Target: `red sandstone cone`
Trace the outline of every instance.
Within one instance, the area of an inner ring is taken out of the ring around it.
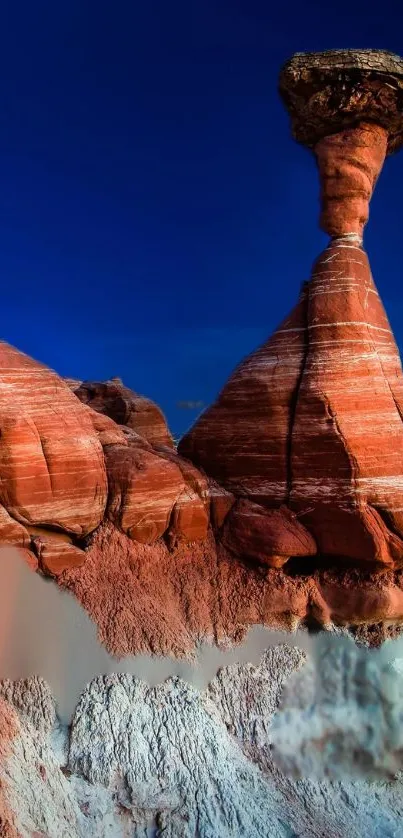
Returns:
[[[266,344],[246,359],[235,372],[214,405],[202,415],[198,422],[180,444],[180,451],[239,495],[246,495],[267,506],[276,507],[286,502],[313,536],[321,554],[341,557],[356,561],[388,564],[403,557],[403,427],[398,399],[403,389],[403,375],[396,345],[370,272],[367,258],[361,247],[348,240],[338,239],[319,258],[306,291],[307,304],[297,306],[299,316],[288,319]]]
[[[403,558],[403,543],[393,532],[403,535],[403,517],[400,511],[403,507],[403,424],[392,391],[398,381],[402,386],[403,376],[395,342],[371,275],[367,257],[360,247],[348,240],[339,239],[332,242],[316,264],[308,290],[308,341],[292,431],[290,504],[316,538],[319,551],[326,555],[338,555],[360,560],[390,562],[394,558]],[[395,363],[391,385],[383,363],[383,349],[394,355]]]
[[[305,354],[306,294],[303,289],[297,305],[268,341],[239,365],[222,391],[217,401],[203,413],[194,427],[180,442],[178,449],[181,454],[188,458],[229,489],[239,495],[247,496],[256,502],[279,506],[287,501],[289,492],[290,417],[294,410],[294,403]]]

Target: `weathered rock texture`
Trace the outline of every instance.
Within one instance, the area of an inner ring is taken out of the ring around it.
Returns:
[[[100,383],[66,380],[5,344],[0,344],[0,544],[15,545],[30,566],[70,587],[95,619],[107,648],[119,654],[158,650],[187,654],[200,638],[237,639],[252,622],[294,624],[302,620],[358,625],[402,620],[403,598],[400,570],[403,565],[403,376],[397,348],[362,246],[362,231],[368,217],[369,202],[386,154],[399,148],[403,141],[403,63],[395,55],[369,51],[336,52],[294,57],[281,72],[280,91],[290,111],[295,137],[313,149],[317,158],[322,190],[322,225],[332,240],[315,264],[310,281],[304,284],[297,304],[269,340],[239,365],[214,404],[204,412],[176,450],[163,415],[155,404],[125,387],[119,378]]]
[[[369,216],[369,202],[386,156],[388,135],[386,130],[380,126],[367,122],[362,122],[356,127],[325,137],[316,144],[315,153],[320,173],[322,206],[321,221],[322,228],[334,237],[341,236],[346,232],[362,236],[363,230]]]
[[[322,558],[398,569],[403,561],[403,376],[398,350],[372,276],[360,235],[368,218],[368,203],[387,152],[398,148],[402,142],[403,62],[394,55],[361,51],[294,56],[281,73],[280,90],[291,112],[295,137],[315,149],[322,186],[322,226],[333,238],[313,268],[311,280],[304,285],[298,304],[273,336],[237,368],[213,406],[205,412],[180,444],[179,450],[238,497],[252,500],[266,509],[267,523],[260,531],[258,551],[269,564],[279,565],[277,543],[292,544],[290,511],[306,533],[298,542],[308,546],[289,555],[309,557],[315,552]],[[256,538],[244,500],[231,514],[237,522],[237,536],[230,544],[244,555],[257,555]],[[278,517],[270,519],[274,507]]]
[[[94,410],[111,418],[119,425],[124,425],[134,430],[152,444],[158,444],[173,448],[173,441],[162,412],[155,403],[148,399],[135,393],[123,385],[119,378],[104,382],[83,382],[74,390],[75,394],[83,403],[87,404]]]
[[[331,243],[317,263],[298,309],[305,311],[305,320],[287,319],[273,337],[239,366],[213,406],[203,414],[194,428],[180,443],[179,450],[241,498],[248,498],[264,507],[277,508],[278,519],[286,506],[295,516],[302,533],[305,527],[305,555],[318,554],[398,567],[403,557],[403,475],[402,372],[398,351],[362,248],[353,241],[338,239]],[[239,548],[245,555],[254,555],[253,539],[244,500],[244,537],[239,539]],[[268,511],[261,510],[268,518],[266,529],[266,558],[276,554],[275,529],[270,524]],[[291,517],[287,513],[282,524],[283,543],[290,538]],[[242,508],[238,509],[237,522],[242,516]],[[296,548],[289,555],[301,555]],[[250,538],[249,554],[245,541]]]
[[[163,541],[153,545],[137,544],[108,523],[100,527],[88,546],[85,565],[65,572],[59,579],[59,584],[72,592],[98,625],[101,640],[112,654],[125,655],[139,652],[188,656],[199,641],[212,639],[217,643],[238,642],[244,637],[247,627],[257,624],[294,630],[301,623],[318,624],[328,627],[334,624],[361,626],[379,624],[372,641],[377,642],[387,636],[389,629],[403,621],[403,571],[390,571],[382,574],[354,569],[317,570],[307,575],[260,567],[258,563],[242,561],[221,544],[217,545],[211,532],[206,541],[189,546],[182,541],[172,552]]]
[[[66,569],[80,566],[85,560],[85,538],[108,518],[138,542],[153,543],[164,535],[173,543],[182,538],[190,542],[206,538],[209,521],[209,496],[207,480],[194,467],[177,456],[162,412],[150,401],[133,393],[116,380],[100,384],[62,381],[55,373],[2,342],[0,349],[0,544],[18,545],[33,568],[57,577]]]
[[[107,491],[106,472],[102,450],[87,409],[83,407],[64,382],[52,371],[2,342],[0,347],[0,501],[11,517],[22,525],[35,524],[62,529],[77,535],[84,535],[95,529],[102,519],[105,508]]]
[[[356,765],[362,758],[362,774],[358,783],[344,775],[339,779],[296,779],[282,772],[272,757],[279,752],[279,729],[285,730],[284,717],[293,704],[293,729],[321,702],[312,695],[315,669],[302,651],[284,644],[268,650],[257,665],[237,664],[222,668],[206,690],[200,692],[176,677],[154,687],[125,673],[95,679],[82,694],[70,730],[55,728],[49,738],[40,719],[41,732],[25,718],[22,724],[12,707],[7,710],[14,726],[0,770],[16,831],[3,834],[25,838],[43,834],[51,838],[105,838],[148,835],[190,838],[197,834],[201,838],[294,838],[395,838],[400,835],[403,813],[401,776],[393,775],[388,783],[378,781],[386,775],[380,769],[374,782],[368,782],[364,761],[365,753],[375,754],[377,743],[385,745],[392,729],[403,677],[397,671],[388,679],[396,688],[388,703],[379,707],[380,724],[374,728],[372,696],[381,686],[368,652],[350,647],[344,662],[333,640],[327,647],[323,662],[330,674],[330,688],[324,687],[334,721],[340,708],[352,712],[359,730],[354,733]],[[350,755],[344,712],[337,727]],[[321,751],[316,747],[316,760],[328,763],[326,747]],[[362,736],[369,718],[375,737]],[[293,758],[297,763],[305,751],[294,745]],[[340,663],[352,681],[347,685],[340,676]],[[398,754],[393,736],[389,746],[394,756]],[[296,694],[292,689],[301,684],[306,686]]]
[[[280,75],[280,92],[291,116],[293,134],[296,140],[312,149],[320,139],[367,120],[386,129],[388,133],[388,150],[392,152],[399,149],[403,142],[403,61],[401,57],[387,51],[366,49],[362,50],[336,50],[314,53],[296,53],[284,66]]]
[[[12,742],[18,733],[19,728],[18,721],[15,713],[10,705],[0,697],[0,766],[4,765],[5,762],[12,752]],[[16,825],[15,813],[13,811],[13,807],[9,805],[7,790],[7,786],[0,768],[0,835],[4,838],[20,838]]]

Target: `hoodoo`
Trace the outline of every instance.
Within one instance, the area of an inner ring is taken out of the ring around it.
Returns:
[[[67,380],[0,341],[0,545],[14,545],[31,568],[52,577],[75,594],[94,619],[110,652],[121,655],[140,651],[185,654],[202,638],[236,639],[253,623],[291,627],[301,622],[380,625],[379,638],[390,622],[403,624],[403,375],[397,347],[370,271],[362,240],[370,199],[385,158],[403,145],[403,60],[386,52],[337,51],[293,56],[280,73],[280,93],[290,113],[294,138],[316,154],[321,185],[321,225],[330,237],[293,309],[267,342],[241,362],[218,397],[176,448],[160,408],[115,378],[105,382]]]
[[[273,551],[272,520],[280,543],[287,543],[292,519],[311,536],[299,538],[301,549],[293,554],[301,560],[312,553],[312,539],[319,556],[377,567],[400,568],[403,559],[403,376],[398,350],[385,312],[373,280],[362,238],[369,211],[369,202],[386,155],[399,149],[403,143],[403,61],[392,53],[368,50],[350,50],[296,55],[282,68],[279,91],[290,113],[294,138],[315,152],[321,184],[321,227],[332,238],[314,266],[310,281],[304,285],[297,305],[268,341],[239,365],[215,402],[180,443],[180,452],[229,489],[238,499],[231,513],[240,532],[244,518],[243,544],[255,538],[253,521],[259,521],[259,552],[264,552],[263,539],[266,532],[268,564],[279,565]],[[253,501],[253,513],[244,502]],[[267,512],[277,508],[277,516]]]

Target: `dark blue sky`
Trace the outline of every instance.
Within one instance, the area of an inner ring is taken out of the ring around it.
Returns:
[[[0,24],[0,232],[2,337],[65,375],[91,380],[120,375],[129,386],[159,401],[176,433],[184,431],[195,413],[175,409],[177,400],[211,400],[241,357],[265,338],[291,306],[326,238],[318,231],[318,184],[313,158],[291,140],[288,119],[276,92],[279,67],[293,52],[341,47],[380,47],[403,53],[403,3],[303,1],[272,4],[265,0],[7,0],[2,4]],[[366,239],[374,273],[398,339],[403,346],[402,250],[403,153],[388,160],[374,197]]]

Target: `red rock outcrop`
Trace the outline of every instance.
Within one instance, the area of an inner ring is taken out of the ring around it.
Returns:
[[[153,445],[163,445],[170,448],[174,447],[173,440],[166,423],[163,413],[155,403],[124,386],[120,379],[114,379],[106,382],[82,382],[74,391],[75,395],[84,403],[88,405],[95,411],[110,417],[117,425],[124,425],[138,433]]]
[[[321,555],[345,557],[355,561],[394,565],[403,559],[403,475],[402,372],[397,347],[373,281],[367,258],[359,243],[348,237],[334,240],[316,263],[310,283],[305,286],[297,309],[301,319],[287,318],[271,339],[239,366],[214,405],[204,413],[179,446],[178,452],[188,457],[239,497],[246,497],[266,507],[278,507],[286,503],[312,535]],[[272,548],[271,534],[267,530],[267,552]]]
[[[83,385],[78,395],[84,399],[84,404],[71,391],[71,387],[50,370],[3,343],[0,353],[0,543],[18,545],[30,558],[30,563],[49,575],[58,576],[67,568],[80,566],[86,560],[82,545],[73,544],[71,535],[81,539],[96,529],[106,515],[140,543],[153,543],[164,535],[173,544],[182,539],[191,542],[206,538],[209,524],[209,495],[207,481],[192,464],[177,455],[163,415],[157,406],[131,392],[116,380],[97,385]]]
[[[152,543],[165,534],[171,538],[184,538],[191,542],[205,539],[209,522],[207,484],[192,465],[187,463],[175,454],[168,456],[159,453],[151,447],[131,441],[127,447],[115,445],[105,447],[105,455],[109,484],[109,492],[108,517],[133,539],[141,543]],[[203,498],[203,483],[205,487]]]
[[[14,519],[23,524],[41,524],[59,528],[80,535],[90,532],[101,522],[105,509],[107,492],[106,473],[102,448],[87,412],[60,378],[49,369],[3,342],[0,346],[0,502]]]
[[[31,539],[30,546],[30,553],[34,555],[41,571],[47,575],[56,577],[68,568],[81,566],[85,560],[85,552],[74,545],[71,538],[67,533],[54,531],[38,527],[27,527]]]
[[[174,506],[185,487],[181,472],[175,465],[157,456],[152,450],[131,446],[108,446],[105,451],[110,491],[110,499],[108,509],[108,516],[136,541],[143,543],[152,543],[162,536],[168,528]]]
[[[401,574],[364,575],[350,569],[343,572],[327,571],[315,574],[313,578],[319,594],[326,604],[329,622],[354,625],[368,624],[392,623],[401,622],[403,618],[403,590],[401,586]]]
[[[25,527],[10,516],[4,506],[0,505],[0,543],[5,543],[22,546],[29,546],[30,542],[30,537]]]
[[[315,541],[306,528],[298,520],[288,507],[284,505],[277,509],[267,509],[246,499],[241,498],[234,505],[226,519],[222,536],[222,542],[224,546],[237,556],[255,559],[272,567],[282,567],[291,556],[314,556],[317,552],[317,547]]]
[[[208,480],[208,493],[210,505],[210,520],[213,531],[217,533],[223,525],[227,517],[235,502],[235,496],[214,480],[213,478],[209,477]]]
[[[292,115],[294,135],[315,151],[321,180],[322,202],[321,224],[332,238],[302,289],[296,306],[269,340],[239,365],[214,404],[204,412],[176,451],[163,414],[155,404],[125,387],[120,379],[94,383],[63,379],[5,344],[0,344],[0,543],[17,545],[26,562],[70,588],[93,616],[109,649],[118,654],[151,651],[185,654],[201,637],[238,638],[253,622],[292,625],[301,620],[363,624],[385,620],[403,620],[403,412],[403,375],[397,347],[370,271],[361,236],[368,217],[369,201],[385,156],[403,143],[403,62],[387,53],[338,52],[293,58],[283,70],[280,89]]]

